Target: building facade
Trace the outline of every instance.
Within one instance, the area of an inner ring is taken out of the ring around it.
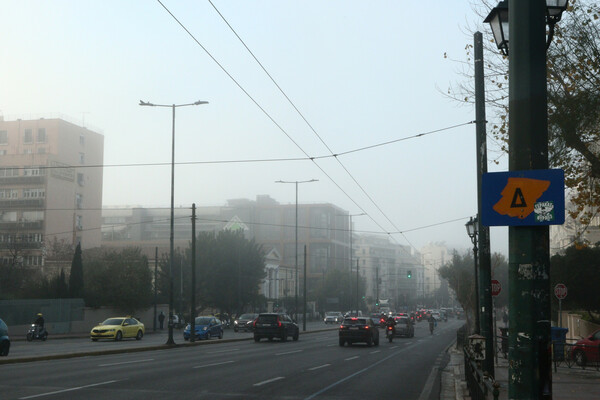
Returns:
[[[79,243],[85,248],[99,247],[101,243],[102,171],[104,136],[61,119],[14,120],[6,121],[0,116],[0,258],[4,263],[43,268],[52,240],[62,241],[73,246]]]

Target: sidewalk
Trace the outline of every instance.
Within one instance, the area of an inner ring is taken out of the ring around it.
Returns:
[[[553,399],[563,400],[595,400],[600,399],[600,372],[592,368],[584,369],[577,367],[558,366],[557,371],[552,370],[553,390]],[[469,400],[470,396],[467,387],[464,374],[464,360],[462,351],[455,344],[448,350],[450,361],[442,373],[440,400]],[[496,380],[500,385],[500,392],[499,399],[508,400],[508,360],[499,356],[495,371]],[[489,394],[488,398],[493,400],[493,396]]]

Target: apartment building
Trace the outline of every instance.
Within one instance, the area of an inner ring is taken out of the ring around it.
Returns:
[[[101,243],[102,171],[104,138],[101,134],[59,118],[27,120],[19,119],[9,121],[0,116],[0,262],[35,267],[43,267],[50,243],[55,239],[74,245],[80,242],[83,248],[99,247]]]

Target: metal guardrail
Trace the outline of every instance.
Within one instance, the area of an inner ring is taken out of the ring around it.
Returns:
[[[465,378],[470,395],[472,400],[486,400],[491,393],[493,400],[498,400],[499,394],[499,389],[500,385],[490,376],[487,373],[483,372],[477,361],[473,360],[469,355],[468,346],[464,346],[463,350],[465,371]]]

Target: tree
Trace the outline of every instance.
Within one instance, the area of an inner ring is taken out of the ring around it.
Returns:
[[[69,293],[71,298],[78,298],[83,297],[84,289],[83,269],[81,245],[78,243],[76,248],[71,266],[71,269],[69,279]]]
[[[559,283],[565,284],[569,290],[567,299],[563,302],[571,309],[582,309],[586,311],[590,319],[596,323],[600,323],[600,289],[600,275],[599,271],[600,261],[600,246],[584,247],[572,246],[566,249],[564,255],[556,255],[551,258],[551,265],[552,275],[551,277],[552,287]],[[553,301],[557,308],[557,302],[556,297],[552,296]]]
[[[333,268],[326,271],[322,280],[320,280],[315,290],[315,298],[321,312],[330,311],[341,311],[356,309],[356,284],[355,275],[351,278],[347,270],[337,269]],[[365,282],[362,278],[359,283],[359,298],[361,299],[365,292]],[[365,305],[363,299],[358,308],[364,309]]]
[[[133,314],[138,310],[146,308],[152,304],[152,277],[146,257],[142,255],[140,248],[126,248],[121,250],[91,249],[83,253],[84,298],[87,306],[93,307],[106,306],[113,307],[127,314]]]
[[[554,40],[547,51],[549,158],[551,167],[564,169],[566,186],[570,189],[573,206],[569,211],[571,217],[587,226],[600,204],[600,13],[600,6],[594,0],[571,0],[569,8],[555,28]],[[508,58],[501,55],[492,39],[484,42],[484,50],[486,85],[486,103],[493,113],[492,132],[502,145],[502,150],[507,151],[508,119]],[[448,90],[448,95],[459,102],[474,102],[473,73],[464,69],[463,74],[468,80]],[[482,19],[496,3],[492,1],[477,2],[472,6]],[[467,64],[470,69],[473,45],[467,45]]]
[[[449,287],[453,289],[459,302],[465,311],[468,323],[472,332],[474,326],[475,306],[476,305],[475,296],[474,261],[472,254],[468,251],[462,255],[455,250],[450,261],[438,269],[439,276],[448,282]]]

